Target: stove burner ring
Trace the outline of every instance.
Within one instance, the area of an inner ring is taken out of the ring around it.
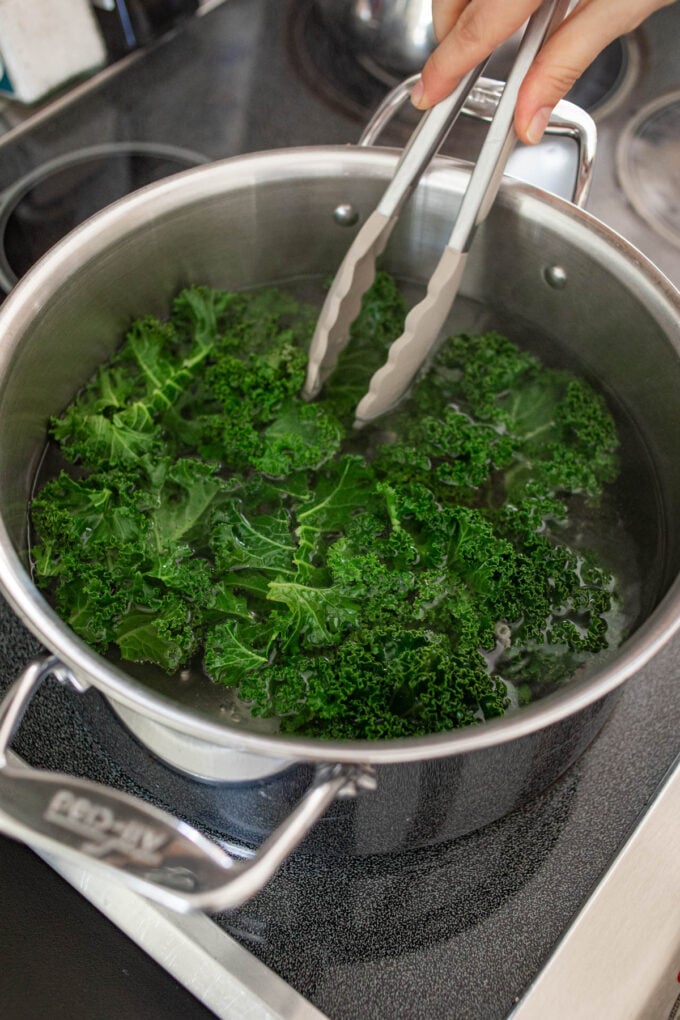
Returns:
[[[610,114],[628,95],[638,77],[640,62],[638,39],[633,34],[615,40],[600,53],[576,82],[565,98],[584,109],[600,121]]]
[[[365,119],[378,105],[387,91],[395,87],[402,79],[391,69],[381,66],[367,52],[355,52],[349,44],[345,45],[326,25],[315,0],[293,0],[289,8],[288,27],[288,48],[292,64],[309,89],[334,108],[357,119]],[[565,97],[602,120],[627,95],[637,75],[639,59],[636,37],[632,35],[614,40],[594,61]],[[492,56],[485,73],[490,77],[504,80],[514,57],[519,35],[501,46]]]
[[[332,33],[328,31],[314,0],[292,0],[289,6],[286,30],[289,59],[298,75],[312,94],[318,96],[332,108],[359,121],[364,121],[369,113],[375,109],[388,91],[398,83],[389,76],[382,80],[368,70],[349,47],[343,47]]]
[[[8,293],[24,273],[54,244],[83,221],[114,201],[145,185],[179,171],[208,162],[206,157],[186,149],[152,142],[126,142],[122,143],[106,143],[74,151],[55,158],[39,166],[13,184],[0,195],[0,288]]]

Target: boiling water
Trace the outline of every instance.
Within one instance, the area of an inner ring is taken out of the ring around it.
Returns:
[[[587,379],[603,393],[616,420],[621,441],[621,473],[617,482],[607,488],[601,504],[595,510],[574,503],[571,508],[572,525],[565,539],[577,549],[589,549],[596,553],[602,565],[616,577],[624,611],[616,623],[625,638],[651,613],[667,581],[663,574],[666,548],[665,527],[660,487],[651,454],[646,448],[635,422],[601,380],[589,378],[572,354],[563,346],[538,334],[530,324],[466,298],[459,297],[445,327],[445,335],[497,330],[537,356],[546,365],[566,368]],[[114,649],[109,657],[113,663],[154,691],[187,708],[227,725],[243,726],[260,733],[277,732],[277,720],[253,718],[234,690],[214,683],[204,674],[199,661],[171,677],[155,665],[126,662],[117,656]],[[320,282],[307,280],[286,286],[297,298],[319,308],[325,292]],[[35,481],[35,492],[65,465],[58,451],[50,443]],[[402,289],[409,306],[422,297],[422,287],[403,284]],[[593,657],[580,673],[595,671],[614,650]],[[547,684],[536,695],[544,696],[551,692]]]

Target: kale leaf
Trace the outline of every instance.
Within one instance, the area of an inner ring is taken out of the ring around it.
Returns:
[[[255,715],[275,716],[282,731],[332,739],[378,739],[419,735],[479,723],[555,685],[622,637],[616,581],[592,553],[568,542],[573,505],[596,506],[618,470],[616,428],[603,398],[583,378],[546,366],[498,333],[451,337],[404,405],[358,437],[351,429],[354,406],[401,326],[406,306],[394,280],[379,272],[321,400],[309,405],[299,398],[315,311],[276,289],[234,294],[194,286],[178,294],[167,322],[148,316],[132,324],[123,345],[50,428],[67,467],[45,482],[31,504],[35,575],[72,629],[103,654],[113,646],[124,660],[157,663],[171,675],[199,659],[210,681],[235,687]]]

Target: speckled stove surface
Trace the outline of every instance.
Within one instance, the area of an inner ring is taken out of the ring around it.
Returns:
[[[515,813],[481,831],[432,849],[341,864],[301,852],[288,862],[267,889],[236,914],[215,918],[215,923],[333,1020],[396,1020],[407,1018],[491,1020],[507,1016],[612,860],[680,748],[680,642],[676,639],[628,684],[602,732],[582,758],[551,789]],[[100,142],[146,139],[190,148],[212,158],[266,148],[355,141],[363,123],[360,108],[333,102],[313,89],[295,54],[287,5],[279,0],[227,0],[92,93],[0,148],[0,188],[55,155]],[[14,747],[31,764],[72,771],[147,797],[87,724],[83,714],[105,712],[94,693],[86,711],[76,696],[51,684],[36,699]],[[658,92],[679,86],[680,70],[652,83],[643,37],[633,93],[603,117],[599,128],[604,167],[596,172],[590,209],[648,253],[676,283],[680,282],[680,248],[649,233],[612,183],[613,152],[626,118]],[[4,604],[0,608],[0,685],[4,689],[38,646]],[[13,1017],[36,1015],[25,977],[0,964],[0,989],[15,1006]],[[179,986],[168,986],[161,1016],[194,1015]],[[680,11],[669,9],[654,18],[654,38],[677,37]],[[153,1016],[140,991],[136,1009],[133,988],[131,1013]],[[21,921],[24,939],[42,924],[33,914]],[[15,879],[0,869],[0,887]],[[113,1016],[103,1005],[89,1015]]]

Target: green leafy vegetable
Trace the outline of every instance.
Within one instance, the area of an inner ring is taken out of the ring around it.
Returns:
[[[613,578],[591,552],[570,544],[574,506],[595,506],[617,473],[617,435],[603,399],[586,382],[562,370],[550,369],[497,333],[450,338],[405,404],[371,431],[352,432],[353,409],[404,320],[405,305],[393,279],[379,273],[352,331],[352,339],[318,404],[299,399],[315,312],[275,289],[237,295],[193,287],[178,295],[167,323],[148,317],[133,323],[124,345],[52,425],[52,434],[69,466],[44,484],[32,503],[35,574],[73,629],[104,654],[114,645],[125,660],[155,662],[171,674],[200,658],[211,681],[237,687],[255,714],[278,717],[281,730],[327,738],[392,738],[448,730],[502,715],[512,701],[526,702],[620,640],[620,611]]]

